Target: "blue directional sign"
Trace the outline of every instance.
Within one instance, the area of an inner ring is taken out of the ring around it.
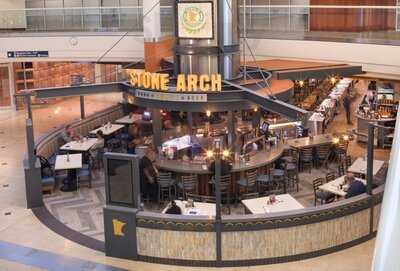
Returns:
[[[47,51],[8,51],[7,53],[7,57],[10,58],[34,58],[49,57],[49,52]]]

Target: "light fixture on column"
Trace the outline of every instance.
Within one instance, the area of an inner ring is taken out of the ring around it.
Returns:
[[[304,85],[304,81],[302,80],[300,80],[299,83],[300,88],[302,88]]]
[[[211,116],[211,111],[209,110],[206,111],[206,116],[209,117]]]
[[[333,75],[330,79],[330,81],[332,84],[333,86],[336,82],[336,79]]]

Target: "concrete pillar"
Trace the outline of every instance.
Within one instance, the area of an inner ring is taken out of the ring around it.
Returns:
[[[160,63],[163,58],[169,57],[173,55],[172,48],[174,44],[174,38],[169,37],[167,38],[162,38],[161,30],[160,13],[160,1],[156,0],[147,0],[143,2],[143,18],[144,36],[145,40],[144,44],[145,66],[145,70],[152,72],[158,71],[160,68]]]
[[[384,198],[383,199],[377,238],[376,239],[375,249],[372,270],[377,271],[394,271],[399,270],[400,262],[399,252],[400,248],[400,184],[398,174],[399,169],[400,171],[400,125],[396,125],[396,127],[388,171],[385,188]],[[397,123],[400,123],[400,112],[397,115]]]
[[[102,77],[101,64],[95,64],[95,83],[98,84],[102,83],[103,81]]]

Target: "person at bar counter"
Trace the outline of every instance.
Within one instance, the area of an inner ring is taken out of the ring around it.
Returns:
[[[360,181],[355,179],[353,173],[348,172],[345,177],[346,182],[349,186],[347,190],[346,198],[350,198],[355,196],[360,195],[366,192],[366,186]]]
[[[146,196],[151,200],[155,202],[157,198],[158,188],[156,180],[157,176],[157,170],[154,166],[152,162],[152,151],[149,147],[145,152],[143,157],[141,158],[139,166],[140,172],[141,189],[141,193]]]
[[[349,95],[346,95],[343,100],[343,105],[345,109],[346,113],[347,124],[350,125],[352,124],[351,119],[351,99]]]

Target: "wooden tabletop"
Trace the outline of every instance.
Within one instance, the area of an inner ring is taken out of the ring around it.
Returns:
[[[354,162],[348,169],[349,172],[357,173],[358,174],[367,174],[367,160],[365,160],[362,158],[357,158]],[[376,175],[378,172],[382,167],[384,165],[384,161],[378,160],[374,160],[373,163],[373,175]]]
[[[345,181],[345,176],[342,176],[332,181],[319,186],[319,189],[324,191],[332,193],[339,196],[344,197],[346,196],[347,192],[345,191],[348,186],[348,184],[346,188]],[[366,180],[358,178],[355,179],[359,181],[360,181],[366,185]],[[340,189],[340,185],[343,185],[342,189]]]
[[[120,124],[128,124],[126,125],[132,124],[142,119],[142,115],[140,114],[135,114],[131,115],[127,115],[121,118],[116,120],[115,123]]]
[[[80,154],[59,155],[56,156],[55,169],[56,170],[75,169],[82,168],[82,154],[78,153]]]
[[[114,124],[108,125],[106,124],[101,127],[97,129],[91,131],[90,134],[96,134],[100,129],[103,133],[103,135],[107,136],[112,134],[117,131],[125,127],[123,126],[125,125]]]
[[[332,144],[332,140],[333,138],[331,134],[322,134],[320,135],[314,136],[312,140],[310,137],[291,139],[287,141],[287,144],[292,147],[298,149],[317,146],[322,145]]]
[[[182,215],[192,215],[211,216],[215,216],[216,214],[216,204],[212,203],[196,202],[194,202],[194,207],[186,207],[186,205],[187,201],[175,200],[176,204],[180,207],[182,211]],[[169,206],[167,206],[162,212],[162,214],[166,212]]]
[[[60,147],[60,150],[73,151],[80,151],[85,152],[89,150],[95,143],[96,145],[97,139],[95,138],[86,138],[88,139],[84,139],[81,141],[72,141],[67,143]]]
[[[282,194],[280,195],[276,195],[276,202],[272,204],[267,204],[269,197],[263,197],[245,200],[241,201],[244,206],[253,214],[262,214],[276,212],[283,212],[301,209],[305,208],[298,201],[289,194]]]

